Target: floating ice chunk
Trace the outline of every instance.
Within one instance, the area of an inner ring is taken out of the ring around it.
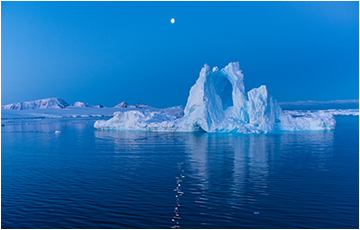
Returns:
[[[336,124],[335,120],[332,114],[323,112],[324,111],[320,111],[300,117],[294,117],[290,115],[286,114],[282,114],[280,128],[280,130],[289,131],[311,130],[327,130],[334,129],[334,128]]]
[[[164,113],[168,115],[169,116],[171,116],[176,119],[179,118],[183,117],[184,115],[184,110],[183,106],[177,106],[173,107],[165,108],[161,109],[161,113]]]
[[[61,134],[61,131],[55,131],[55,134]]]
[[[97,121],[94,126],[98,129],[129,130],[158,131],[185,132],[199,131],[214,132],[266,133],[276,131],[319,130],[333,129],[335,126],[335,120],[332,114],[319,112],[301,117],[294,117],[289,114],[284,113],[276,101],[268,93],[265,85],[251,90],[246,94],[243,80],[243,76],[238,63],[231,63],[221,70],[215,68],[211,71],[209,66],[205,65],[200,72],[200,75],[195,84],[191,89],[185,109],[182,117],[174,116],[169,111],[133,111],[119,112],[115,114],[114,118],[107,121]]]
[[[174,124],[174,118],[171,116],[161,112],[156,111],[156,112],[148,110],[143,111],[135,110],[123,112],[115,112],[114,117],[107,121],[99,120],[95,122],[94,127],[98,129],[113,130],[133,130],[154,131],[175,131],[176,127]]]

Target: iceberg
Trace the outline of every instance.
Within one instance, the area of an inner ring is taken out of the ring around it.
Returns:
[[[270,132],[283,131],[322,130],[329,130],[335,128],[335,120],[332,114],[320,112],[305,115],[301,117],[294,117],[290,114],[284,113],[275,99],[270,96],[267,91],[266,86],[263,85],[258,88],[252,89],[246,94],[244,84],[244,76],[237,62],[233,62],[220,70],[215,66],[212,70],[207,64],[200,70],[200,75],[195,84],[190,91],[186,106],[182,114],[175,115],[169,113],[170,110],[153,111],[149,110],[140,111],[138,110],[114,112],[114,117],[106,121],[100,120],[95,122],[94,127],[101,130],[131,130],[154,131],[183,132],[192,132],[196,131],[209,132],[266,133]]]

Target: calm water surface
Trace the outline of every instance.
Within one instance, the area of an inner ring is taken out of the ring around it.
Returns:
[[[2,138],[2,183],[2,228],[190,228],[359,228],[359,116],[353,117],[336,117],[337,125],[335,131],[319,132],[304,132],[264,135],[237,135],[227,134],[181,133],[117,132],[97,131],[93,127],[94,119],[55,119],[3,121]],[[59,129],[62,134],[54,134]]]

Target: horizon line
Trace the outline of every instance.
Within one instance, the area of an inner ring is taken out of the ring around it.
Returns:
[[[359,99],[350,99],[348,100],[338,100],[322,101],[318,101],[310,100],[304,101],[286,102],[278,102],[279,105],[295,105],[312,104],[338,104],[355,103],[359,103]]]

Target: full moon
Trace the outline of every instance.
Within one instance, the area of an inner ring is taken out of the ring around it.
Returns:
[[[171,20],[172,25],[175,21],[175,19],[173,17]]]

